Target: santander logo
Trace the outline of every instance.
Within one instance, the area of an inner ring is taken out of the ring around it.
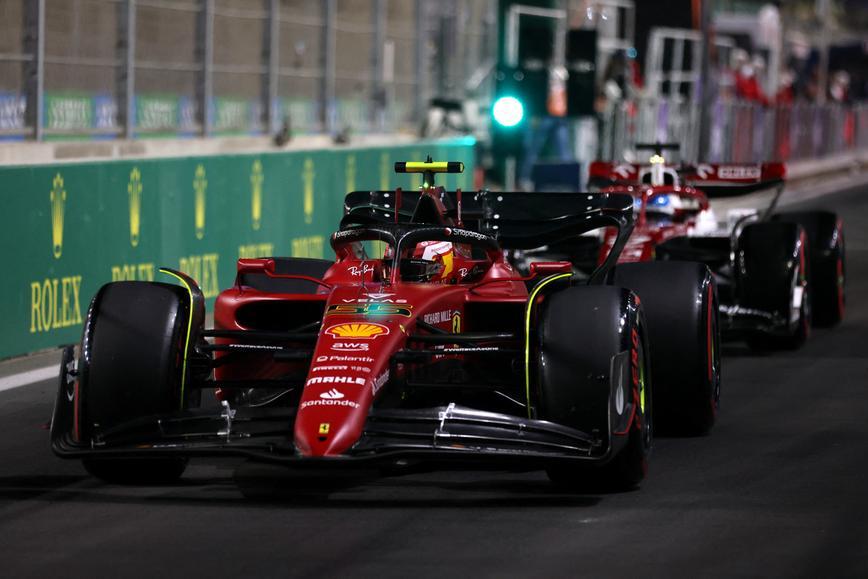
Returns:
[[[334,388],[326,392],[320,393],[320,398],[331,400],[336,400],[344,398],[344,394],[336,389]]]

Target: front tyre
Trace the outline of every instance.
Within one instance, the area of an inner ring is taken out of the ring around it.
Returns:
[[[539,341],[538,362],[538,417],[583,431],[604,433],[612,457],[604,464],[554,464],[546,470],[553,481],[574,491],[623,490],[637,487],[646,475],[653,430],[651,402],[651,384],[647,341],[641,309],[634,295],[629,290],[607,286],[571,287],[555,294],[542,305],[538,330]]]
[[[190,392],[185,392],[185,353],[189,348],[188,322],[191,314],[191,303],[184,288],[167,284],[148,282],[114,282],[102,287],[92,302],[88,315],[82,349],[79,411],[80,415],[76,436],[82,444],[94,444],[112,436],[112,429],[139,419],[175,412],[187,406]],[[91,474],[108,482],[130,484],[162,484],[180,478],[186,465],[186,458],[89,458],[84,460],[84,466]]]

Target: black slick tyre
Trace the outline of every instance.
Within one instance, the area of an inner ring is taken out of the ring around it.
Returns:
[[[775,322],[771,327],[755,331],[747,336],[746,340],[751,349],[762,351],[781,349],[795,350],[802,346],[810,334],[812,310],[808,237],[803,227],[795,222],[771,221],[748,224],[739,236],[736,249],[736,289],[739,305],[773,314]]]
[[[808,239],[809,285],[811,289],[811,320],[814,326],[834,326],[843,320],[846,306],[845,281],[846,270],[844,229],[842,220],[833,212],[816,210],[776,214],[772,219],[779,221],[798,223],[805,230]]]
[[[636,488],[646,476],[653,431],[651,387],[646,336],[641,310],[633,294],[626,289],[604,286],[571,287],[548,298],[541,309],[538,328],[539,343],[538,358],[539,407],[537,417],[587,432],[608,433],[610,449],[614,456],[603,465],[557,464],[546,469],[553,482],[573,492],[617,491]],[[620,430],[609,432],[610,407],[614,422],[622,425]]]
[[[189,345],[187,332],[190,313],[190,302],[183,288],[167,284],[148,282],[114,282],[102,287],[92,302],[86,326],[81,366],[80,437],[83,441],[92,441],[111,434],[112,428],[137,419],[174,412],[184,408],[189,392],[184,392],[184,354]],[[91,474],[109,482],[128,483],[165,483],[180,478],[185,468],[186,458],[87,458],[83,464]]]
[[[720,337],[717,287],[709,268],[701,263],[682,261],[659,261],[653,262],[621,264],[615,267],[611,280],[614,285],[629,288],[640,298],[646,320],[651,352],[651,373],[654,378],[655,427],[659,433],[683,436],[697,436],[707,434],[715,424],[721,391]]]

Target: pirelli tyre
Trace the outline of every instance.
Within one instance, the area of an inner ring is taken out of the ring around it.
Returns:
[[[552,481],[573,491],[596,490],[625,490],[637,486],[646,476],[653,431],[651,385],[647,339],[641,308],[630,290],[605,286],[582,286],[569,288],[551,295],[542,305],[538,325],[538,351],[539,417],[587,432],[608,433],[612,458],[601,466],[557,465],[547,469]],[[613,426],[610,432],[610,412]]]
[[[809,245],[807,234],[804,228],[796,222],[774,221],[750,223],[744,227],[737,240],[735,251],[735,286],[738,303],[745,308],[772,313],[773,319],[768,325],[748,335],[745,339],[751,348],[759,351],[777,349],[798,349],[803,345],[810,333],[812,310],[810,278]]]
[[[802,211],[776,214],[773,220],[800,224],[807,234],[808,244],[808,284],[810,288],[810,299],[812,322],[814,326],[833,326],[842,321],[845,313],[846,298],[845,291],[845,278],[846,270],[844,228],[842,220],[833,211]]]
[[[84,442],[96,442],[102,437],[111,435],[111,428],[141,418],[177,411],[186,405],[188,392],[184,392],[185,350],[189,346],[188,323],[191,313],[190,301],[184,288],[168,284],[148,282],[116,282],[102,286],[91,304],[85,328],[80,366],[80,401],[79,438]],[[110,482],[132,484],[156,484],[170,482],[179,478],[184,472],[186,459],[173,458],[86,458],[83,465],[92,475]]]
[[[695,436],[707,434],[715,423],[720,400],[721,386],[721,353],[717,288],[715,281],[708,267],[701,263],[682,261],[658,261],[652,262],[621,264],[615,267],[612,276],[612,285],[630,288],[640,298],[646,320],[652,351],[651,367],[654,378],[654,396],[655,422],[658,432],[683,436]]]

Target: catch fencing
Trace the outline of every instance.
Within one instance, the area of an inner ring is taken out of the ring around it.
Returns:
[[[700,105],[675,99],[639,99],[615,103],[602,115],[601,146],[603,159],[622,160],[629,156],[634,144],[640,142],[676,142],[681,144],[681,159],[690,162],[726,162],[795,161],[824,158],[844,153],[868,150],[868,104],[827,104],[799,103],[775,106],[763,106],[757,103],[732,100],[720,100],[710,105],[708,121],[708,152],[700,160]]]
[[[465,80],[493,59],[496,45],[496,0],[184,0],[3,0],[0,4],[0,139],[93,139],[146,137],[277,134],[287,128],[292,134],[344,133],[355,134],[388,133],[418,127],[431,97],[466,97]]]

